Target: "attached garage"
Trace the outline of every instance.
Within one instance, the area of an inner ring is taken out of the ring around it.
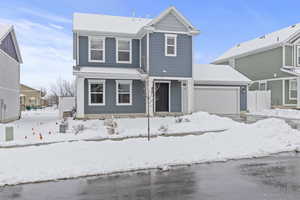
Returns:
[[[204,111],[212,113],[233,114],[239,113],[240,111],[240,88],[238,87],[234,87],[214,86],[195,86],[194,89],[194,107],[195,111]]]
[[[197,63],[194,67],[193,77],[194,81],[194,111],[205,111],[210,113],[223,114],[237,114],[243,111],[247,111],[247,89],[248,85],[251,81],[246,77],[242,74],[235,70],[231,67],[227,65],[198,64]]]

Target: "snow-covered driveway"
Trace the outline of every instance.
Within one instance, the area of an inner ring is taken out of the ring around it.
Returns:
[[[292,128],[282,120],[278,119],[267,119],[251,124],[240,124],[222,133],[212,133],[200,136],[170,137],[160,137],[153,139],[149,142],[145,139],[130,139],[122,141],[114,141],[92,142],[81,141],[77,142],[68,142],[56,144],[8,149],[0,149],[0,157],[1,161],[0,170],[0,185],[23,183],[29,182],[50,180],[100,174],[159,167],[164,168],[169,165],[188,164],[215,161],[225,161],[229,159],[249,158],[263,156],[284,151],[290,151],[299,150],[300,142],[300,132]]]

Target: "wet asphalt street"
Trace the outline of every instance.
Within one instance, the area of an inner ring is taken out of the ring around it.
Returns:
[[[234,161],[223,163],[201,164],[188,167],[177,167],[165,172],[161,171],[148,171],[136,173],[97,177],[84,178],[54,182],[20,185],[0,188],[0,200],[12,199],[33,200],[46,200],[50,199],[61,200],[145,200],[239,200],[296,200],[300,199],[300,155],[289,153],[266,158]]]

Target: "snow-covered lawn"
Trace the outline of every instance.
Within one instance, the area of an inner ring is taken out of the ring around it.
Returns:
[[[284,151],[290,151],[299,150],[300,144],[300,132],[292,128],[282,120],[278,119],[267,119],[251,124],[237,124],[226,131],[221,133],[212,133],[199,136],[171,137],[160,137],[154,138],[149,142],[144,138],[129,139],[122,141],[114,141],[90,142],[86,141],[68,142],[47,145],[5,149],[0,149],[0,186],[11,184],[50,180],[108,173],[151,168],[160,168],[167,169],[170,165],[198,163],[216,161],[225,161],[229,159],[247,158],[263,156]]]
[[[3,146],[22,145],[55,142],[93,139],[118,138],[122,138],[142,136],[147,136],[147,118],[127,118],[115,119],[119,128],[117,128],[118,134],[116,135],[110,135],[104,125],[104,120],[87,120],[87,121],[68,119],[69,128],[66,134],[59,133],[59,125],[61,120],[58,117],[58,111],[52,108],[48,108],[44,110],[30,111],[23,112],[21,120],[5,125],[8,126],[14,126],[15,135],[15,140],[10,142],[5,142],[3,132],[1,135],[1,126],[0,129],[0,147]],[[183,121],[179,123],[176,122],[177,117],[157,117],[151,118],[151,134],[152,136],[164,134],[177,134],[200,131],[204,132],[224,130],[232,127],[238,125],[238,123],[228,118],[221,117],[202,112],[192,114],[182,117]],[[74,128],[80,125],[84,125],[84,130],[77,134]]]
[[[266,110],[262,110],[264,111],[250,113],[250,115],[258,115],[262,116],[277,117],[291,119],[300,119],[300,110],[288,109],[270,109]]]

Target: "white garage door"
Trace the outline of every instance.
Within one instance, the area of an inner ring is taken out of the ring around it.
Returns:
[[[212,113],[223,114],[236,114],[240,112],[240,104],[239,87],[216,87],[218,86],[212,87],[214,86],[206,87],[201,87],[197,86],[199,87],[195,87],[194,94],[194,110],[197,111],[204,111]]]

